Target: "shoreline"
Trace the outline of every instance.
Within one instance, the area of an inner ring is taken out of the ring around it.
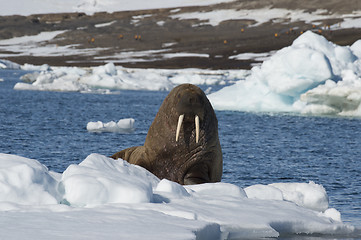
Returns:
[[[116,12],[112,13],[100,12],[89,15],[77,13],[37,14],[26,16],[15,15],[11,16],[0,16],[0,58],[12,61],[21,64],[30,63],[36,65],[48,64],[54,66],[71,66],[86,67],[102,65],[111,62],[119,66],[137,68],[162,68],[169,69],[190,68],[213,69],[249,69],[255,64],[263,62],[256,58],[238,60],[235,56],[245,53],[268,53],[290,45],[299,35],[308,30],[316,32],[335,44],[343,46],[353,44],[356,40],[361,39],[361,28],[340,28],[343,18],[336,17],[335,12],[339,11],[343,14],[350,14],[361,9],[361,2],[352,7],[341,6],[335,1],[330,1],[329,6],[320,0],[314,2],[314,6],[304,5],[302,12],[297,5],[293,6],[290,0],[282,0],[276,4],[267,0],[263,0],[254,5],[247,1],[238,1],[198,7],[185,7],[132,11]],[[266,20],[260,23],[253,19],[229,19],[215,24],[201,18],[196,14],[215,13],[222,11],[235,12],[246,9],[260,11],[266,7],[274,7],[268,9],[294,9],[305,14],[317,12],[318,7],[325,7],[328,12],[315,17],[321,18],[312,22],[302,21],[291,21],[287,18]],[[30,46],[26,43],[15,45],[5,45],[2,41],[25,36],[36,36],[42,32],[64,31],[53,38],[42,41]]]

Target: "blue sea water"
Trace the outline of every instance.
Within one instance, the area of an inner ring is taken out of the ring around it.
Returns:
[[[224,166],[223,181],[245,187],[256,184],[267,184],[279,182],[306,182],[313,181],[324,186],[328,193],[330,205],[341,212],[343,221],[361,227],[361,119],[353,118],[297,116],[280,114],[260,114],[224,111],[217,111],[220,138],[223,154]],[[71,164],[78,164],[91,153],[110,155],[124,148],[143,144],[149,127],[155,116],[167,92],[131,91],[121,91],[117,94],[111,95],[31,91],[13,91],[13,86],[25,72],[13,70],[0,70],[0,109],[0,152],[18,155],[38,160],[53,171],[62,172]],[[130,117],[134,118],[136,130],[133,134],[105,133],[91,133],[86,130],[87,123],[91,121],[108,122]]]

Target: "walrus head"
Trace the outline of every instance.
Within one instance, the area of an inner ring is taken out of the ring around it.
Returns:
[[[204,96],[196,89],[188,87],[183,89],[185,90],[178,92],[176,97],[178,101],[174,104],[177,112],[179,116],[177,124],[176,133],[176,141],[178,141],[180,132],[182,125],[183,121],[186,123],[194,122],[195,130],[195,140],[197,144],[199,142],[200,122],[200,118],[203,122],[204,112]]]
[[[167,139],[167,144],[177,148],[187,146],[189,150],[203,144],[199,141],[206,142],[206,139],[200,139],[208,134],[214,134],[214,132],[218,132],[218,125],[216,117],[212,107],[203,91],[199,88],[191,84],[183,84],[174,88],[168,95],[163,102],[149,130],[145,144],[146,145],[149,143],[154,142],[155,138]],[[162,128],[164,132],[172,135],[166,136],[159,134],[160,128]],[[154,127],[157,132],[152,132]]]
[[[120,157],[129,162],[140,165],[144,167],[160,178],[165,178],[183,184],[190,184],[220,181],[222,174],[222,154],[218,136],[218,124],[216,116],[210,103],[203,91],[199,88],[191,84],[183,84],[174,88],[168,95],[163,102],[153,122],[150,127],[145,141],[144,146],[127,149],[116,154],[112,158]]]

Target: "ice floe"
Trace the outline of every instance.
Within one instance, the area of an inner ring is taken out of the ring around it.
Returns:
[[[267,185],[254,185],[244,189],[232,184],[222,182],[187,186],[183,186],[165,179],[160,180],[148,171],[138,166],[132,165],[120,159],[116,160],[97,154],[92,154],[79,164],[72,164],[62,173],[53,173],[37,161],[13,155],[0,154],[0,212],[7,220],[1,224],[2,228],[0,236],[21,239],[26,236],[38,239],[47,239],[51,238],[62,239],[70,235],[72,239],[85,239],[84,234],[98,238],[115,238],[138,239],[143,236],[149,239],[157,239],[167,237],[167,239],[220,239],[277,237],[284,235],[311,234],[343,237],[355,234],[355,227],[343,223],[337,210],[328,206],[328,195],[322,186],[314,183],[278,183]]]
[[[22,66],[18,64],[10,61],[9,60],[1,59],[0,60],[0,69],[20,69],[21,67]]]
[[[191,83],[199,85],[222,85],[229,84],[246,75],[249,71],[241,70],[226,70],[228,71],[214,70],[186,69],[180,70],[150,69],[133,69],[120,67],[116,67],[112,62],[105,65],[91,68],[65,67],[52,67],[48,70],[44,70],[45,66],[40,66],[40,71],[26,74],[22,78],[24,82],[17,83],[13,88],[17,90],[32,90],[55,91],[70,91],[89,92],[93,90],[105,89],[118,90],[126,89],[129,90],[148,90],[152,91],[165,90],[170,90],[176,85],[183,83]],[[26,68],[35,70],[35,66],[29,65]]]
[[[101,121],[93,122],[88,122],[86,127],[88,131],[93,132],[111,132],[126,133],[130,133],[134,132],[135,129],[134,124],[135,120],[132,118],[128,118],[126,119],[121,119],[117,122],[112,121],[105,123]]]

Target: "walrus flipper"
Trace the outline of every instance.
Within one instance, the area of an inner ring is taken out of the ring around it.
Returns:
[[[146,160],[145,154],[145,150],[144,146],[133,146],[135,147],[131,147],[118,152],[110,157],[116,160],[119,158],[120,158],[132,164],[138,165],[150,170]]]
[[[133,146],[135,147],[131,147],[118,152],[112,155],[111,158],[115,159],[116,161],[116,159],[120,158],[129,162],[130,157],[132,153],[133,153],[135,149],[139,147],[140,146]]]

